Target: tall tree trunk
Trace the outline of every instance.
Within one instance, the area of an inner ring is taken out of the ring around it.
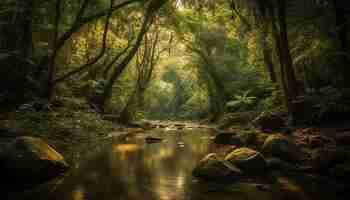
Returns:
[[[271,3],[272,2],[267,1],[266,3],[267,7],[267,11],[270,17],[272,27],[272,31],[275,42],[276,49],[277,55],[279,59],[280,65],[280,77],[285,99],[285,103],[289,113],[294,121],[295,120],[295,108],[293,102],[297,99],[298,93],[297,83],[294,71],[292,59],[290,52],[289,45],[287,28],[286,13],[286,0],[279,0],[277,4],[277,16],[276,16],[274,8]]]
[[[280,27],[281,47],[282,52],[281,53],[283,59],[285,71],[285,74],[288,85],[287,84],[288,88],[289,95],[293,101],[294,100],[295,100],[298,94],[297,81],[295,75],[293,64],[293,61],[290,52],[290,51],[287,28],[286,13],[286,0],[280,0],[278,4],[279,25]]]
[[[271,82],[276,83],[277,81],[276,73],[275,71],[275,67],[272,58],[272,49],[269,47],[268,42],[268,23],[264,22],[263,21],[261,35],[259,41],[260,39],[260,43],[262,50],[264,63],[267,71],[269,75]]]

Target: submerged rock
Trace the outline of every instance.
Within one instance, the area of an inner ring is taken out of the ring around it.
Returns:
[[[258,174],[262,172],[266,169],[267,165],[267,164],[262,154],[252,149],[246,148],[240,148],[233,151],[226,156],[225,159],[238,167],[244,172],[255,174]]]
[[[264,153],[264,155],[276,157],[281,159],[281,160],[294,162],[302,160],[301,159],[301,152],[297,145],[285,137],[281,135],[270,135],[265,141],[263,145],[262,150]]]
[[[12,143],[8,146],[1,157],[2,171],[4,179],[0,180],[5,182],[9,185],[13,185],[26,187],[41,183],[49,180],[62,174],[67,171],[69,167],[62,155],[60,154],[42,140],[38,138],[24,136],[18,138]]]
[[[233,181],[238,179],[242,174],[241,170],[236,167],[230,163],[225,161],[226,160],[220,160],[217,155],[213,153],[208,155],[199,162],[199,163],[192,172],[193,176],[204,179],[208,180],[223,181]]]

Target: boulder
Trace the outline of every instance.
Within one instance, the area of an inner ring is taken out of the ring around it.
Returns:
[[[230,133],[220,133],[214,137],[214,143],[218,144],[231,145],[238,146],[242,146],[243,144],[243,142],[241,138],[234,134]]]
[[[291,141],[287,138],[281,135],[270,135],[265,141],[262,148],[264,155],[271,157],[276,157],[281,159],[281,160],[293,162],[297,162],[301,160],[301,151],[296,144]]]
[[[262,172],[266,169],[267,165],[267,164],[262,154],[252,149],[246,148],[240,148],[233,151],[226,156],[225,159],[234,165],[238,167],[244,172],[250,173],[253,174],[258,174]]]
[[[261,113],[253,122],[254,124],[264,130],[274,130],[279,129],[285,126],[285,122],[283,118],[275,114],[269,113]]]
[[[1,160],[1,172],[5,174],[3,174],[4,179],[0,180],[6,182],[8,186],[13,185],[27,187],[47,181],[62,174],[67,171],[69,167],[62,155],[55,151],[55,150],[42,140],[38,138],[23,136],[15,139],[6,149],[3,153]]]
[[[236,167],[230,163],[224,160],[219,159],[217,155],[213,153],[208,155],[200,161],[193,171],[193,176],[204,179],[208,180],[221,181],[234,181],[241,177],[242,174],[241,170]]]

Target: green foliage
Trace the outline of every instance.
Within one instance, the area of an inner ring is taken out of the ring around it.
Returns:
[[[234,100],[230,101],[226,103],[226,111],[231,112],[239,112],[251,110],[254,106],[256,102],[257,98],[253,96],[250,96],[250,92],[249,90],[242,93],[243,94],[234,95]]]
[[[272,91],[268,93],[265,98],[260,99],[259,104],[258,102],[257,110],[261,111],[261,112],[265,111],[272,112],[283,112],[283,100],[282,102],[283,96],[282,91],[277,89],[272,89]]]

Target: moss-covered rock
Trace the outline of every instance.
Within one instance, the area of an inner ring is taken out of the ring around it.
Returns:
[[[294,162],[299,161],[300,161],[302,156],[301,151],[297,146],[297,145],[287,138],[282,135],[278,134],[276,135],[271,135],[266,139],[262,148],[264,155],[276,157],[281,159],[281,160]]]
[[[240,148],[233,151],[226,156],[225,159],[238,167],[244,172],[250,173],[253,174],[258,174],[262,172],[266,169],[267,165],[267,164],[262,154],[252,149],[246,148]]]
[[[24,187],[28,187],[39,183],[47,181],[63,173],[69,169],[68,165],[62,155],[55,151],[55,150],[42,140],[38,138],[24,136],[22,137],[18,137],[14,142],[9,145],[3,153],[1,160],[2,164],[2,171],[4,179],[0,180],[5,182],[9,185],[20,185]]]
[[[223,181],[234,181],[238,179],[242,174],[241,170],[236,167],[230,163],[220,159],[218,157],[216,154],[209,154],[204,158],[200,161],[193,171],[193,176],[204,179],[208,180]]]

